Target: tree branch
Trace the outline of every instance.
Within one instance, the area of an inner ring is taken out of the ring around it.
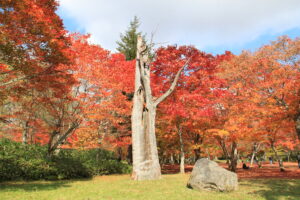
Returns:
[[[55,150],[56,150],[59,145],[63,143],[61,142],[64,142],[73,131],[79,127],[80,123],[81,122],[74,121],[76,122],[73,122],[71,126],[64,134],[59,137],[57,141],[56,140],[54,144],[49,143],[52,144],[49,147],[48,153],[50,154]]]
[[[2,117],[0,117],[0,122],[7,123],[11,123],[11,121],[6,119]]]
[[[47,70],[45,70],[41,72],[36,74],[24,76],[10,80],[11,81],[5,82],[0,84],[0,87],[6,86],[14,83],[17,82],[24,80],[29,80],[39,76],[46,75],[58,75],[56,74],[63,72],[61,71],[56,71],[51,73],[47,73]]]
[[[186,61],[186,62],[178,71],[169,89],[161,96],[157,99],[155,100],[154,105],[155,107],[169,96],[174,90],[176,86],[181,73],[188,64],[189,64],[190,58]]]

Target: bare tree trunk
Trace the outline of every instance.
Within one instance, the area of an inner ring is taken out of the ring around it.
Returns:
[[[73,122],[71,126],[63,133],[61,133],[56,130],[51,133],[51,135],[50,139],[48,143],[48,156],[50,157],[54,155],[56,151],[62,143],[66,141],[66,140],[77,127],[78,129],[79,123],[77,122]]]
[[[251,158],[250,167],[252,167],[255,155],[257,154],[258,150],[260,145],[259,144],[255,142],[253,146],[253,149]]]
[[[236,142],[232,142],[232,147],[230,159],[230,171],[231,171],[235,172],[237,167],[238,155],[237,148],[237,144]]]
[[[118,161],[122,161],[123,159],[123,152],[122,147],[118,147],[117,150],[117,157]]]
[[[225,141],[223,138],[217,138],[217,142],[218,141],[221,148],[224,156],[226,160],[226,164],[228,165],[228,168],[230,168],[230,163],[231,163],[229,154],[226,146]]]
[[[174,161],[173,152],[170,156],[170,164],[174,164]]]
[[[142,82],[142,75],[144,75],[141,68],[144,68],[144,63],[141,63],[143,58],[141,54],[143,50],[143,43],[139,38],[138,43],[136,66],[135,77],[135,91],[133,99],[132,122],[132,134],[133,156],[133,169],[132,178],[135,180],[144,180],[159,179],[161,176],[161,169],[159,163],[157,148],[156,144],[155,129],[155,109],[153,106],[152,99],[146,103],[146,97],[147,95],[145,91],[146,90],[144,81],[145,77]],[[145,78],[150,81],[150,76]]]
[[[291,151],[288,151],[287,154],[287,161],[290,162]]]
[[[201,152],[200,147],[195,149],[194,148],[195,161],[196,161],[200,158],[200,154]]]
[[[133,160],[132,162],[132,144],[130,144],[129,146],[128,144],[127,153],[127,162],[130,164],[132,164]]]
[[[195,158],[194,162],[195,162],[200,158],[201,152],[201,148],[198,146],[203,143],[203,139],[199,134],[195,134],[197,135],[194,137],[194,143],[197,147],[194,148],[194,152]]]
[[[295,126],[296,132],[298,136],[298,139],[300,139],[300,104],[299,107],[298,113],[295,118],[295,123],[296,121]]]
[[[211,160],[210,155],[210,153],[208,149],[206,148],[205,150],[207,155],[207,159],[210,160]]]
[[[26,121],[24,125],[22,137],[22,142],[23,144],[27,144],[28,143],[29,135],[29,121]]]
[[[279,166],[280,171],[285,171],[284,166],[282,161],[279,157],[276,149],[274,145],[275,144],[271,144],[271,147],[274,153]]]
[[[179,77],[186,64],[178,71],[172,84],[169,90],[160,97],[155,100],[153,99],[150,83],[150,62],[146,45],[145,45],[141,36],[139,35],[137,45],[137,52],[135,74],[135,90],[133,100],[133,106],[131,119],[132,123],[132,134],[133,156],[133,169],[132,178],[135,180],[146,180],[161,179],[161,168],[159,164],[155,130],[156,107],[160,103],[172,93],[177,83]]]
[[[256,153],[253,151],[251,156],[250,167],[252,167],[254,159]]]
[[[180,125],[178,125],[177,130],[178,128],[177,132],[178,131],[180,146],[180,173],[183,174],[185,173],[185,161],[184,146],[182,135],[182,129]]]

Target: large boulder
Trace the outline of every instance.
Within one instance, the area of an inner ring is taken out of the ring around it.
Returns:
[[[197,161],[194,167],[189,180],[187,184],[187,187],[197,190],[204,190],[227,191],[232,191],[237,190],[238,186],[238,179],[236,173],[231,172],[219,166],[216,162],[208,160],[209,159],[203,158]]]

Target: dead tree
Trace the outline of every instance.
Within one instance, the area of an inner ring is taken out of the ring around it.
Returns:
[[[158,105],[172,93],[176,86],[181,73],[187,64],[188,60],[178,71],[170,87],[163,95],[158,98],[153,98],[150,83],[150,61],[147,47],[139,35],[137,43],[137,50],[135,72],[135,88],[133,100],[133,106],[131,119],[132,123],[132,134],[133,156],[133,169],[132,178],[135,180],[148,180],[159,179],[161,176],[161,170],[159,162],[155,131],[155,127],[156,109]]]

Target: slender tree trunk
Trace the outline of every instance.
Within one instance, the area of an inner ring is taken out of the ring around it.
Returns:
[[[196,161],[200,158],[200,154],[201,152],[200,147],[195,149],[194,148],[195,161]]]
[[[174,164],[174,158],[172,153],[170,156],[170,164]]]
[[[274,153],[279,166],[280,171],[285,171],[284,167],[283,162],[279,157],[276,149],[274,146],[274,144],[272,144],[271,147]]]
[[[252,167],[254,159],[256,153],[253,151],[251,156],[250,167]]]
[[[263,155],[264,156],[262,156],[264,161],[266,161],[266,152],[264,150]]]
[[[299,109],[298,113],[295,118],[295,123],[296,121],[295,126],[296,132],[298,136],[298,139],[300,139],[300,106],[299,104]]]
[[[237,143],[236,142],[232,142],[232,147],[230,159],[230,171],[236,172],[238,157],[237,147]]]
[[[48,156],[51,157],[55,154],[55,151],[58,145],[57,142],[58,144],[59,136],[60,133],[59,132],[55,130],[55,131],[52,132],[48,143]],[[57,144],[56,146],[55,144],[56,144]],[[54,148],[54,144],[55,146]]]
[[[287,161],[290,162],[290,159],[291,151],[288,151],[287,154]]]
[[[181,152],[180,157],[180,173],[183,174],[185,173],[185,156],[184,152]]]
[[[203,138],[200,138],[202,137],[198,134],[196,134],[196,136],[194,138],[194,144],[198,146],[195,148],[194,149],[195,160],[193,161],[195,162],[200,158],[201,152],[201,148],[197,145],[199,145],[203,143]]]
[[[185,173],[185,159],[184,146],[182,134],[182,128],[180,124],[177,127],[178,131],[177,129],[178,132],[180,145],[180,173],[183,174]]]
[[[117,149],[117,153],[118,159],[117,157],[118,161],[122,161],[123,159],[123,151],[121,147],[118,147]]]
[[[224,156],[226,160],[226,163],[228,166],[229,169],[231,164],[230,157],[228,151],[226,147],[225,140],[223,138],[220,138],[216,140],[218,141],[223,153],[223,157]]]
[[[161,179],[161,169],[159,162],[155,131],[156,106],[160,103],[172,93],[177,83],[179,77],[186,64],[178,71],[171,85],[170,89],[165,92],[162,96],[156,99],[153,99],[150,82],[150,60],[148,54],[147,46],[145,45],[141,36],[138,36],[137,47],[137,51],[135,71],[135,90],[133,100],[132,117],[131,115],[132,127],[133,162],[133,169],[132,178],[135,180],[146,180]]]
[[[23,144],[27,144],[28,143],[29,135],[29,121],[26,121],[24,125],[22,137],[22,142]]]
[[[253,149],[251,158],[250,167],[252,167],[255,155],[256,155],[258,151],[259,145],[255,142],[253,146]]]
[[[132,159],[132,144],[130,144],[127,149],[127,162],[130,164],[132,164],[133,160]]]
[[[206,148],[205,150],[207,155],[207,159],[210,160],[211,160],[210,155],[210,153],[208,149]]]

